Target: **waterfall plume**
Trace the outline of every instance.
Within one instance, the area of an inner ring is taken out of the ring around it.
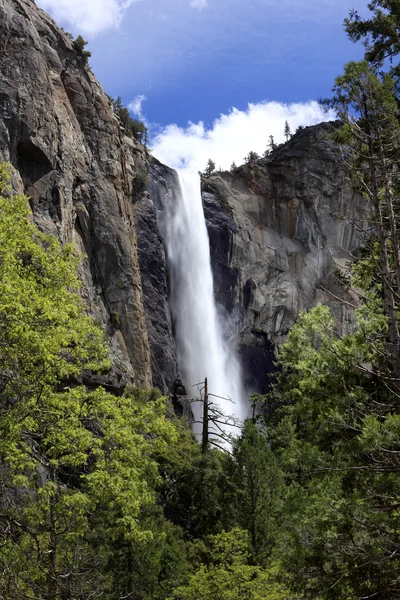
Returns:
[[[197,173],[178,173],[178,188],[175,192],[174,199],[167,208],[166,223],[166,240],[170,278],[170,305],[174,323],[177,346],[178,360],[187,389],[188,395],[196,395],[197,390],[190,388],[207,377],[212,401],[218,405],[224,415],[240,419],[244,418],[243,395],[239,362],[225,339],[218,318],[214,295],[208,234],[203,211],[199,177]],[[197,403],[192,407],[197,422],[201,417],[201,406]],[[235,433],[232,428],[225,425],[223,428],[226,433]],[[199,426],[194,426],[195,433],[199,433]]]

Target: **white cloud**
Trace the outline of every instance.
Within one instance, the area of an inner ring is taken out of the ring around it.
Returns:
[[[62,22],[67,22],[78,29],[82,33],[93,35],[107,29],[118,27],[125,12],[136,0],[36,0],[39,6],[50,13],[55,20]]]
[[[196,9],[201,10],[207,7],[208,5],[208,4],[207,0],[191,0],[190,5],[191,7]]]
[[[214,122],[211,128],[207,129],[202,121],[196,124],[189,122],[186,128],[179,127],[175,124],[169,125],[153,138],[152,143],[153,154],[160,160],[174,168],[186,168],[190,170],[204,170],[208,159],[212,158],[218,168],[228,169],[233,161],[238,165],[243,164],[243,158],[251,151],[256,151],[261,155],[266,148],[269,136],[273,135],[277,143],[284,141],[284,125],[287,120],[293,133],[299,125],[307,126],[336,118],[332,111],[326,115],[317,102],[313,101],[307,103],[283,104],[276,102],[266,102],[255,104],[249,104],[246,111],[241,111],[233,108],[228,115],[222,114]]]
[[[143,112],[142,106],[143,102],[147,100],[146,96],[142,95],[137,95],[128,105],[129,110],[136,116],[144,123],[147,125],[147,121]]]

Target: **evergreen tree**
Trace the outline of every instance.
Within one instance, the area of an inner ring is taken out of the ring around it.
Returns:
[[[277,145],[274,140],[274,136],[270,135],[269,138],[268,147],[267,145],[267,150],[269,150],[269,153],[272,153],[275,149],[276,151]]]
[[[276,387],[266,401],[280,408],[267,417],[271,446],[285,473],[287,489],[277,540],[281,563],[291,575],[292,585],[310,598],[325,600],[365,597],[393,600],[398,597],[400,557],[397,552],[397,511],[400,483],[397,473],[396,458],[400,437],[399,430],[400,416],[393,413],[397,396],[389,391],[385,381],[374,377],[375,368],[379,373],[386,329],[383,306],[377,289],[371,289],[368,293],[369,301],[357,311],[357,325],[352,333],[339,338],[335,328],[335,321],[328,307],[319,306],[310,313],[303,316],[290,332],[288,342],[280,349],[279,360],[281,370]],[[365,280],[372,263],[369,257],[355,281]],[[368,365],[375,365],[370,373]]]
[[[284,135],[286,139],[287,142],[292,136],[289,124],[287,120],[285,122],[284,131]]]
[[[397,79],[400,75],[399,66],[393,62],[400,52],[400,39],[399,35],[400,19],[400,12],[398,0],[373,0],[367,4],[369,9],[373,14],[370,18],[363,19],[360,15],[358,11],[353,9],[350,14],[349,18],[345,19],[345,27],[349,37],[353,41],[358,41],[364,38],[366,47],[365,59],[369,62],[376,66],[382,66],[385,60],[388,59],[392,62],[391,72]]]
[[[234,441],[233,448],[233,455],[236,467],[235,488],[237,503],[237,520],[241,527],[249,532],[252,557],[255,564],[266,566],[267,559],[273,549],[276,542],[280,511],[283,493],[283,476],[276,459],[270,447],[266,431],[262,430],[253,420],[247,419],[244,424],[241,436]]]
[[[208,162],[204,172],[201,173],[201,176],[205,178],[209,178],[213,173],[215,173],[216,166],[214,162],[210,159],[208,159]]]
[[[400,153],[400,128],[397,115],[397,101],[394,93],[395,83],[387,74],[381,77],[365,62],[347,64],[343,77],[337,77],[331,104],[345,123],[336,136],[337,141],[348,144],[350,150],[345,159],[351,170],[353,187],[364,194],[373,205],[379,251],[379,272],[381,279],[386,316],[388,321],[388,342],[386,348],[389,371],[396,379],[400,379],[400,337],[397,316],[398,305],[397,292],[400,288],[400,245],[397,210],[397,195],[400,183],[397,164]]]
[[[114,112],[119,118],[125,130],[126,135],[135,139],[146,146],[148,143],[148,131],[146,126],[140,121],[131,117],[128,109],[123,106],[122,99],[118,95],[117,100],[109,97],[110,103]]]
[[[256,161],[260,159],[260,157],[257,152],[253,151],[250,151],[247,156],[243,157],[245,158],[243,159],[246,164]]]
[[[91,56],[91,52],[85,49],[85,48],[88,43],[80,34],[74,41],[74,45],[76,49],[83,59],[85,65],[87,65],[88,61]]]
[[[235,163],[236,162],[232,162],[230,169],[231,174],[232,173],[235,172],[235,171],[237,167]]]

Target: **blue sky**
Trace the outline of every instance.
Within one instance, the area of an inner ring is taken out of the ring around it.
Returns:
[[[154,154],[157,150],[174,166],[187,162],[200,164],[215,147],[215,159],[225,166],[233,160],[240,161],[250,148],[261,152],[264,141],[257,125],[257,114],[264,132],[265,144],[270,133],[279,138],[283,135],[282,122],[289,116],[293,130],[298,124],[310,124],[325,118],[316,106],[308,103],[328,95],[336,75],[341,73],[344,63],[362,57],[363,47],[348,41],[343,30],[343,20],[353,7],[366,14],[366,0],[100,0],[37,0],[38,4],[53,15],[59,23],[75,34],[82,33],[89,41],[89,48],[92,52],[91,66],[106,92],[114,96],[120,95],[150,126]],[[175,146],[179,144],[189,146],[179,154]],[[218,126],[220,130],[217,147],[214,134]],[[241,122],[237,137],[231,130]],[[246,118],[249,128],[249,135],[246,141]],[[224,137],[231,141],[227,144],[221,143]]]

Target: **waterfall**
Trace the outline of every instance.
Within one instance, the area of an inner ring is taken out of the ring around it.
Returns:
[[[199,177],[197,173],[178,173],[179,188],[175,191],[173,201],[167,206],[166,225],[166,240],[170,278],[170,305],[175,327],[178,361],[187,389],[187,395],[198,397],[196,388],[190,389],[196,384],[203,381],[207,376],[210,394],[228,399],[209,397],[213,402],[217,403],[224,414],[233,416],[238,419],[244,419],[244,412],[240,367],[237,359],[225,340],[218,318],[214,295],[208,235],[203,210]],[[201,403],[194,403],[193,410],[196,421],[201,419]],[[225,425],[224,430],[230,433],[237,433],[237,431]],[[200,426],[194,426],[195,433],[200,434]]]

